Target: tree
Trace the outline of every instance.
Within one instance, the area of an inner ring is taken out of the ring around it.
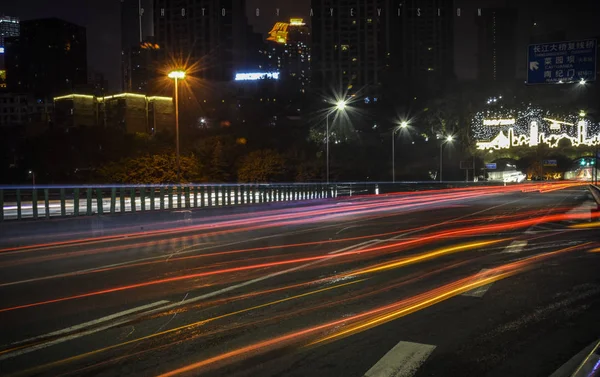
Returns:
[[[163,154],[159,155],[147,155],[124,159],[118,162],[113,162],[106,165],[99,169],[99,174],[106,182],[126,184],[154,184],[173,183],[177,182],[177,171],[176,156],[173,154]],[[189,156],[180,156],[181,178],[181,182],[196,182],[201,179],[200,172],[200,165],[197,158],[193,155]]]
[[[271,149],[265,149],[252,152],[243,158],[242,158],[240,166],[238,170],[238,180],[241,182],[267,182],[276,181],[284,175],[285,171],[285,161],[281,154]]]

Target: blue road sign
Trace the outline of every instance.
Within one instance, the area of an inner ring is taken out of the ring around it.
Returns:
[[[550,43],[538,44],[530,45],[528,49],[527,72],[527,84],[561,83],[578,82],[582,80],[588,81],[595,80],[596,74],[597,41],[593,39]]]
[[[491,170],[493,170],[497,168],[497,164],[495,163],[486,163],[488,164],[484,164],[486,165],[486,169]]]
[[[549,167],[553,166],[557,166],[557,160],[545,160],[543,161],[544,165],[544,166],[548,166]]]

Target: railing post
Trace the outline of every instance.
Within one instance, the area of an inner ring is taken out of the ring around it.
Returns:
[[[141,186],[140,189],[140,207],[142,212],[146,210],[145,192],[145,187]]]
[[[115,187],[111,187],[110,190],[110,213],[114,215],[117,209],[117,188]]]
[[[49,191],[48,189],[44,189],[44,196],[45,214],[45,215],[48,220],[50,216],[49,203]]]
[[[201,186],[200,189],[200,199],[201,207],[205,207],[206,205],[206,197],[205,199],[206,192],[206,188],[205,186]]]
[[[182,187],[178,185],[176,188],[177,196],[177,207],[178,209],[182,208]]]
[[[96,191],[96,196],[97,210],[97,214],[99,215],[103,215],[103,201],[102,190],[99,188],[97,188]]]
[[[86,192],[86,214],[87,216],[91,216],[92,214],[92,191],[93,189],[89,187],[87,187]]]
[[[193,203],[194,208],[197,208],[198,206],[198,188],[197,186],[193,186],[193,195],[194,199]]]
[[[185,186],[184,188],[185,204],[185,208],[188,209],[189,209],[191,205],[190,202],[190,188],[189,186]]]
[[[4,190],[0,189],[0,209],[1,207],[0,214],[0,221],[3,221],[4,219]]]
[[[66,189],[62,188],[60,190],[60,203],[61,213],[61,217],[65,217],[66,216],[66,212],[65,201],[66,200],[65,195],[65,190]]]
[[[172,210],[173,208],[173,187],[171,186],[169,186],[167,190],[168,202],[168,209]]]
[[[74,209],[74,216],[79,216],[79,205],[80,207],[79,199],[80,195],[79,188],[74,188],[74,193],[73,191],[74,199],[73,207]]]
[[[20,189],[18,189],[16,190],[17,208],[17,219],[20,220],[22,216],[21,201],[21,196]]]
[[[231,191],[231,186],[226,186],[227,200],[227,205],[231,205],[232,204],[231,197],[232,189]]]
[[[133,188],[130,188],[130,202],[131,212],[134,213],[136,212],[136,191],[135,187],[131,187]]]
[[[119,197],[120,203],[120,212],[123,213],[125,212],[125,189],[124,187],[120,187],[119,191],[120,195],[119,193],[120,199]]]
[[[33,218],[36,219],[38,218],[37,196],[37,189],[34,188],[32,191],[32,208]]]
[[[212,186],[207,186],[206,190],[207,194],[207,206],[210,207],[213,205],[213,197],[214,187]]]
[[[159,201],[160,204],[159,205],[160,210],[164,210],[165,209],[164,194],[164,187],[162,186],[160,186],[159,191],[160,200]]]
[[[150,188],[150,210],[153,211],[155,210],[155,188],[156,187],[152,186]]]

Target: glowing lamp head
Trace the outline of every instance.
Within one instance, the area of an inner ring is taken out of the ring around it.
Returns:
[[[580,111],[579,116],[581,117],[585,117],[586,115],[587,114],[583,111]]]
[[[586,82],[586,80],[582,78],[581,79],[579,83],[580,85],[584,85]]]
[[[446,140],[449,142],[453,141],[453,137],[454,136],[450,135],[448,136],[447,136]]]
[[[184,79],[186,75],[185,71],[181,70],[176,70],[168,73],[168,77],[172,79]]]
[[[403,122],[402,121],[400,125],[401,127],[402,128],[407,128],[408,126],[408,122],[404,121]]]
[[[346,101],[340,100],[335,104],[335,108],[338,110],[344,110],[346,106]]]

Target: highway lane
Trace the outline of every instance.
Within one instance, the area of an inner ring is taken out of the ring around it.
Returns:
[[[0,353],[0,373],[32,375],[158,375],[162,373],[221,375],[364,375],[373,368],[402,361],[407,352],[419,358],[401,363],[419,375],[445,375],[444,370],[453,370],[458,375],[478,375],[504,371],[535,355],[542,365],[511,375],[547,375],[600,335],[592,322],[598,315],[599,288],[597,238],[589,195],[580,187],[539,186],[537,191],[509,189],[503,192],[453,190],[419,195],[406,194],[354,199],[300,209],[248,214],[213,222],[210,229],[195,223],[171,233],[3,251],[0,255],[1,324],[3,349]],[[557,337],[561,341],[547,344],[536,325],[550,338]],[[519,343],[523,328],[530,337]],[[26,340],[57,331],[51,337]],[[576,324],[560,323],[563,316]]]

